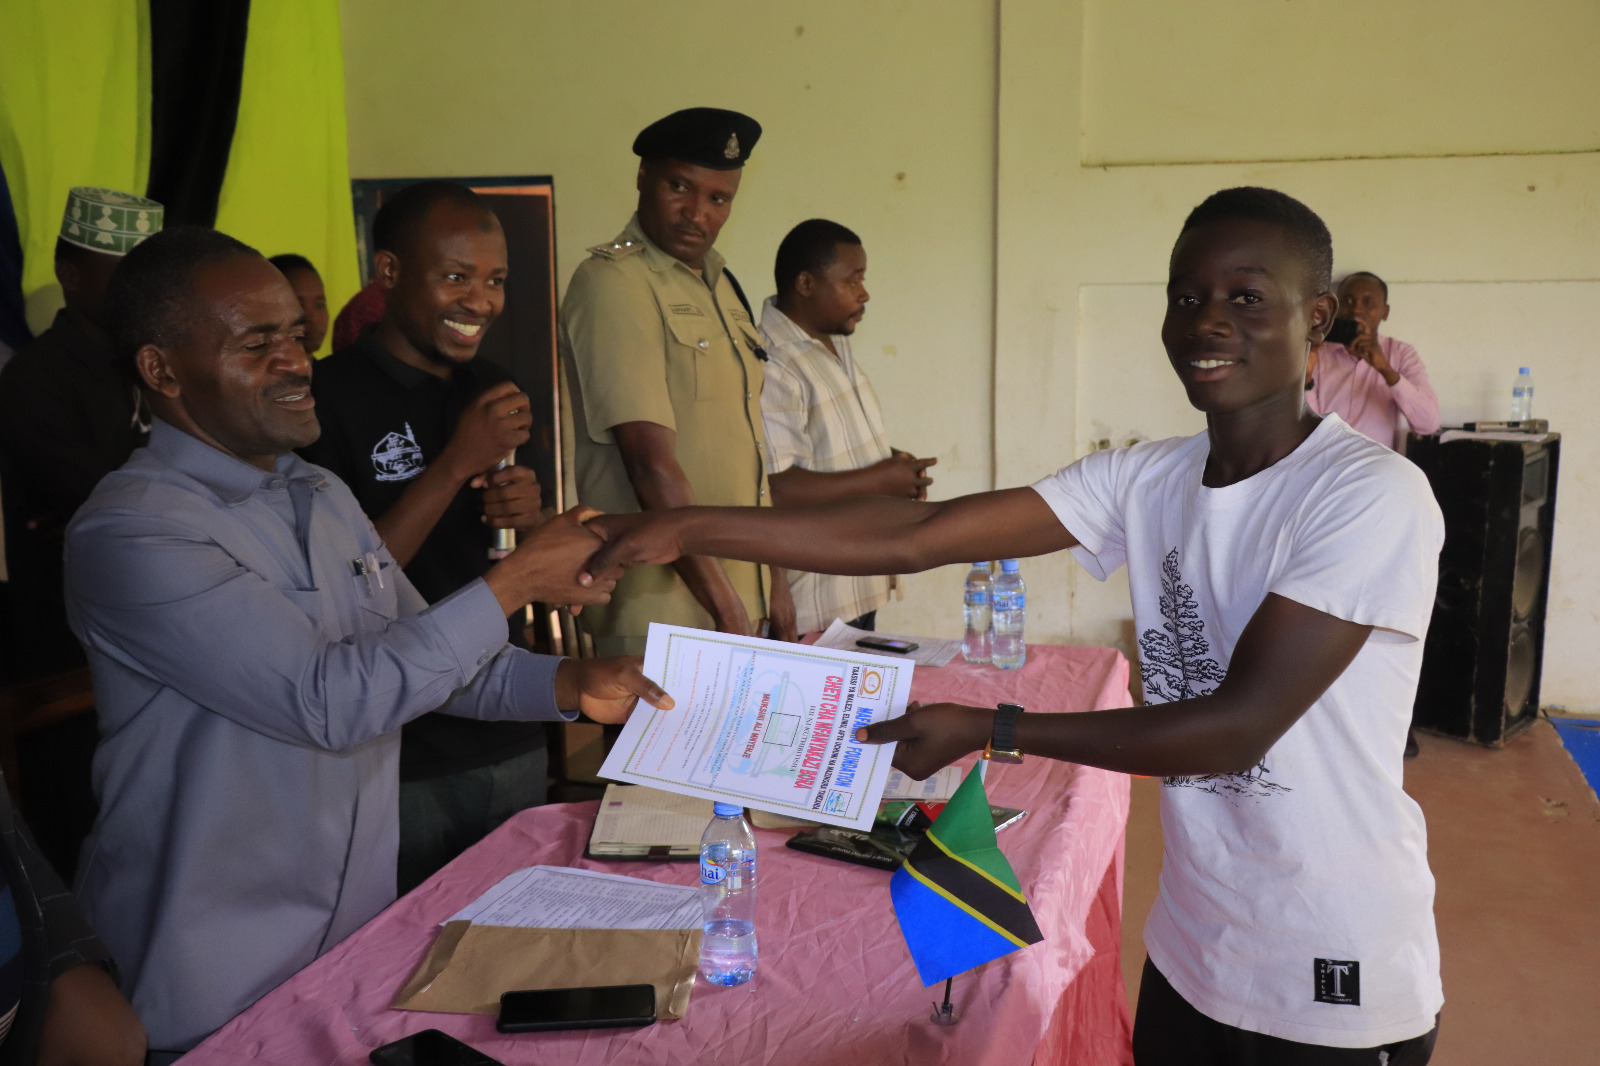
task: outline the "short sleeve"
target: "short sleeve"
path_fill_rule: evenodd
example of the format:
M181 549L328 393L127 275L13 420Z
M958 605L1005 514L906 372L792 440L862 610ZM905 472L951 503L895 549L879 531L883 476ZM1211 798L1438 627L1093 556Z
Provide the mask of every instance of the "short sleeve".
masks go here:
M643 421L677 429L667 379L667 343L658 306L644 278L632 276L646 266L592 258L578 267L562 305L562 319L570 344L589 434L596 443L611 443L611 428L622 423Z
M1407 460L1386 450L1346 466L1331 485L1314 490L1313 501L1301 516L1291 538L1290 557L1268 591L1344 620L1375 627L1374 640L1405 644L1423 638L1431 617L1438 575L1438 557L1443 538L1443 518L1425 476Z
M1125 500L1130 448L1096 452L1035 483L1032 487L1042 497L1064 527L1079 543L1070 551L1092 576L1103 582L1126 563Z
M774 359L766 367L762 398L762 414L767 446L767 473L778 473L797 466L803 469L815 469L812 441L807 431L809 407L804 381L794 368Z

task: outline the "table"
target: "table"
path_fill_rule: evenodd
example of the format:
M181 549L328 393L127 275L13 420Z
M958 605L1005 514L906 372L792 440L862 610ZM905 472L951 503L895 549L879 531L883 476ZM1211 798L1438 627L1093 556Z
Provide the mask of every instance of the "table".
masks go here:
M1130 794L1126 775L1030 758L1020 765L992 765L986 784L992 801L1030 811L999 838L1034 909L1045 940L956 978L953 999L962 1020L949 1029L932 1025L928 1017L942 987L922 988L893 916L886 873L784 848L788 831L758 831L760 971L752 983L727 990L698 981L686 1019L642 1028L501 1036L490 1017L388 1010L386 1006L426 952L439 923L514 869L541 863L607 870L668 882L694 884L698 869L689 863L598 862L581 858L598 803L559 804L524 811L221 1029L181 1060L186 1066L256 1062L294 1066L366 1063L370 1049L426 1027L441 1028L508 1064L594 1064L668 1066L716 1061L784 1066L849 1063L984 1066L1131 1063L1129 1018L1119 960L1124 831ZM962 662L915 671L912 698L989 705L1008 699L1033 709L1084 710L1128 706L1128 663L1115 649L1031 645L1026 667L1008 672Z

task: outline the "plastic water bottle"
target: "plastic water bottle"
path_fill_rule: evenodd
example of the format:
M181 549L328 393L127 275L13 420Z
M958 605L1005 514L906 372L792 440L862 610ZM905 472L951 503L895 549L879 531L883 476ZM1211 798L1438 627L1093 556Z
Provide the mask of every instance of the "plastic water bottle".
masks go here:
M1512 389L1510 421L1523 421L1532 418L1534 383L1530 367L1521 367Z
M716 985L735 986L750 981L758 965L757 942L754 922L756 899L756 845L742 806L718 802L714 804L714 816L701 838L700 862L704 925L699 973Z
M989 562L975 562L965 581L964 600L965 633L962 645L962 655L967 662L986 663L991 660L992 600L993 582L990 575Z
M1024 666L1026 651L1024 632L1026 605L1025 585L1019 571L1019 562L1015 559L1001 560L1002 573L994 580L992 660L995 666L1005 669L1015 669Z

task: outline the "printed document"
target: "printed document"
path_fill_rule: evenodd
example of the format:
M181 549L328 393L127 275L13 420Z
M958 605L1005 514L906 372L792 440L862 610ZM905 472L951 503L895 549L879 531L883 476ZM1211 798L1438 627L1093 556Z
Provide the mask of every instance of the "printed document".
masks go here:
M522 869L504 878L468 906L450 917L449 921L467 920L476 925L549 928L655 929L699 929L704 918L698 888L573 868L540 865Z
M674 699L675 710L663 711L639 704L600 771L601 776L799 818L860 829L871 826L889 774L894 745L860 744L853 738L857 728L903 714L907 704L914 664L906 659L780 642L651 623L644 668Z

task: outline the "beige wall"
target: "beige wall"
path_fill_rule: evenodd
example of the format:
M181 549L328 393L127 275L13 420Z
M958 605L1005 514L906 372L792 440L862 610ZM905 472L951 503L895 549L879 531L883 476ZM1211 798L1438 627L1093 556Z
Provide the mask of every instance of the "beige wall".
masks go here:
M1126 4L1105 0L908 3L885 0L723 6L605 1L492 5L481 20L439 16L444 7L415 0L344 0L352 173L358 176L549 173L556 177L562 275L622 224L633 199L630 138L644 123L676 107L707 102L749 111L767 126L721 246L758 300L777 240L793 221L826 213L865 236L874 300L857 342L899 445L940 457L938 495L1026 482L1084 453L1092 442L1193 432L1202 425L1168 372L1157 340L1166 257L1184 213L1212 190L1240 183L1275 185L1305 200L1330 223L1339 270L1374 269L1392 282L1392 333L1419 346L1449 417L1499 417L1517 365L1532 364L1539 384L1537 411L1565 433L1544 684L1545 703L1600 713L1591 647L1600 635L1600 449L1590 409L1600 397L1594 322L1600 303L1599 8L1588 0L1307 4L1262 0ZM1129 611L1123 582L1097 585L1064 557L1028 563L1032 639L1123 643ZM957 633L960 574L953 569L911 579L909 599L886 610L884 625L946 636ZM676 58L707 55L699 69Z
M559 272L563 285L590 246L610 239L625 225L635 203L633 137L647 123L681 106L723 106L750 113L765 126L719 245L756 307L772 290L772 262L778 242L794 223L823 214L859 232L868 251L871 303L854 348L881 395L894 444L920 455L937 455L940 488L949 494L979 491L990 485L994 173L994 9L988 2L861 3L847 0L789 5L617 0L450 5L422 0L343 0L352 176L359 177L550 174L555 178ZM908 583L907 625L949 629L949 598L936 574Z

